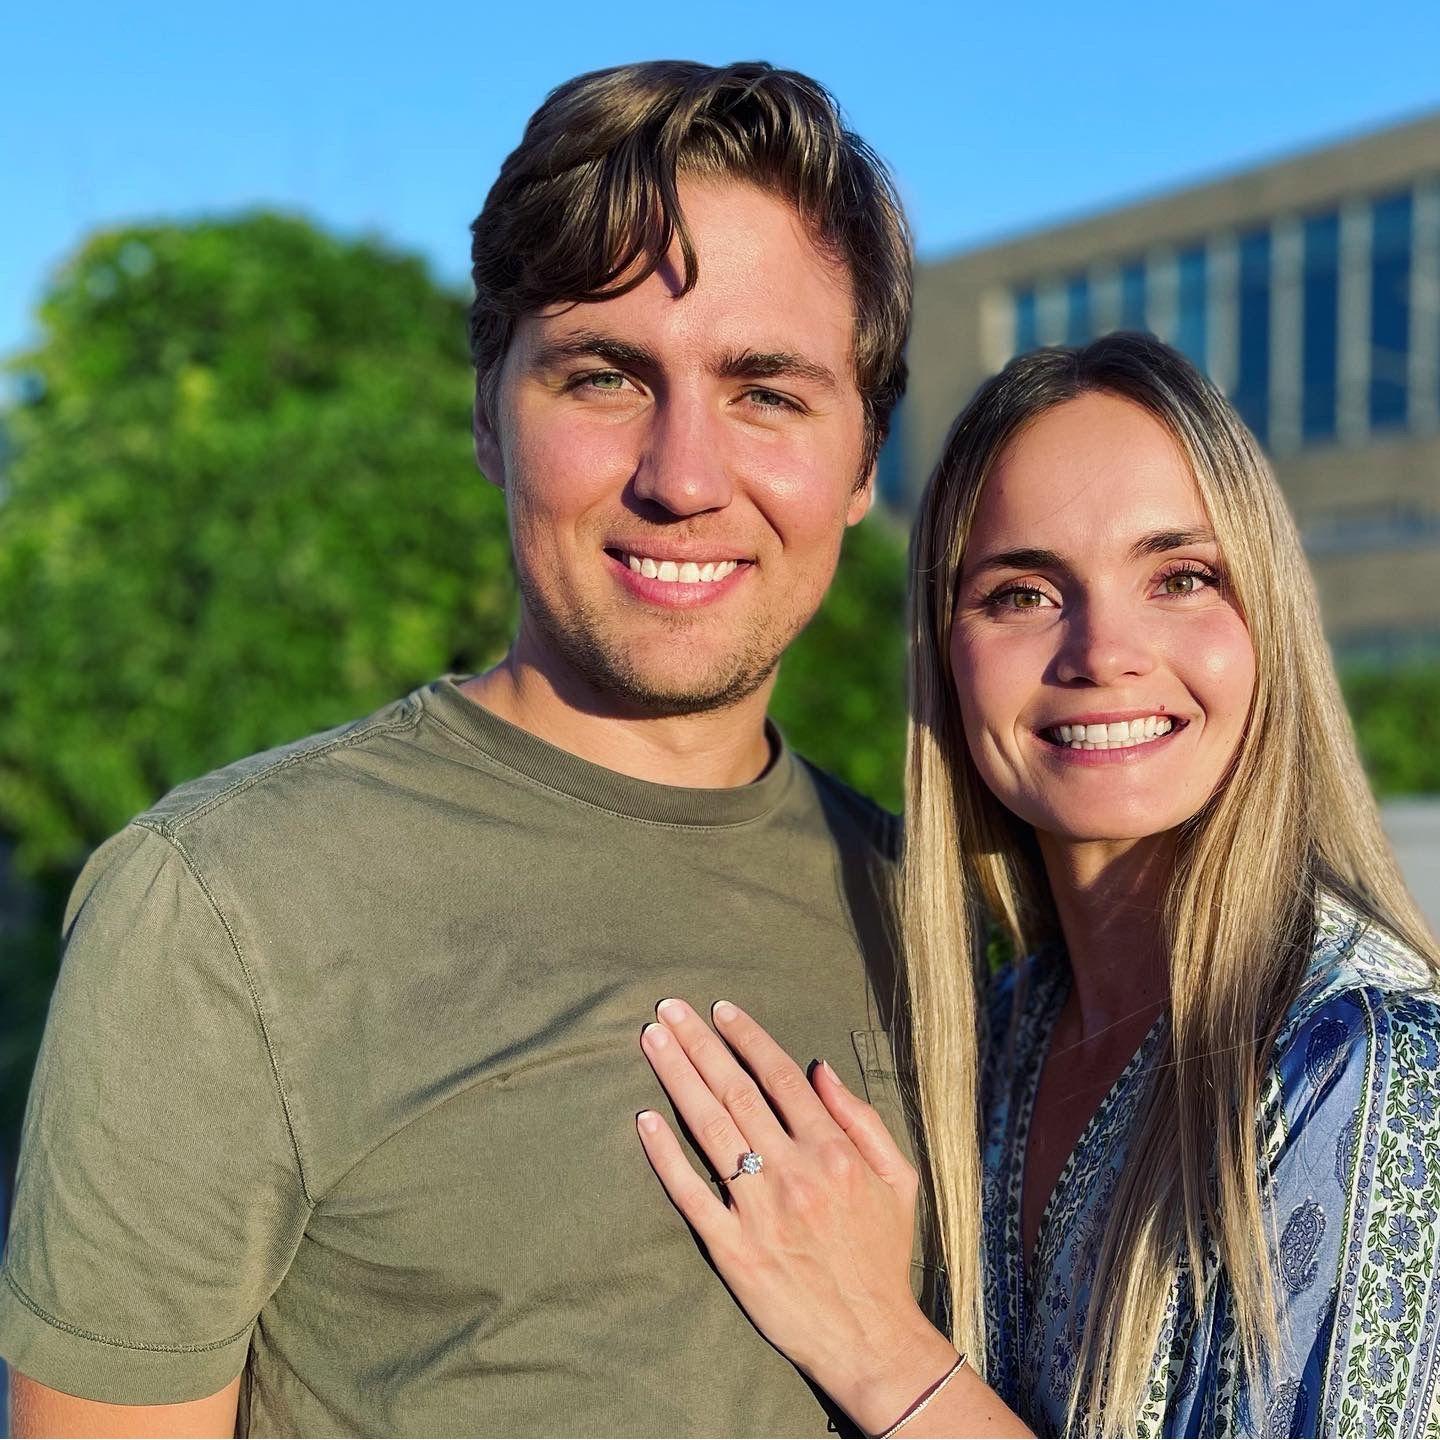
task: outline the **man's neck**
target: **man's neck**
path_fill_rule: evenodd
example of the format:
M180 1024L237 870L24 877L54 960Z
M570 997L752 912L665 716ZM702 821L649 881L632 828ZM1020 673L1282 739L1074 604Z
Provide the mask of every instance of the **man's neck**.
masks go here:
M638 713L586 686L582 694L565 693L541 667L526 662L514 649L492 669L461 683L459 688L471 701L542 740L590 762L631 777L655 783L696 788L726 788L747 784L758 778L773 757L765 728L766 708L773 680L733 706L698 714L657 717Z

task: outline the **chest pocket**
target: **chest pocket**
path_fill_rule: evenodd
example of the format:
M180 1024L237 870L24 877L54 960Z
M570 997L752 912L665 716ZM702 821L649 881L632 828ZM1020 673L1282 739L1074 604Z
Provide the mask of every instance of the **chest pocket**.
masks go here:
M915 1136L918 1130L918 1109L911 1120L897 1071L889 1032L881 1029L851 1031L852 1041L860 1066L867 1100L875 1109L894 1139L913 1164L916 1160ZM911 1262L912 1289L928 1315L936 1316L943 1272L928 1185L921 1184Z

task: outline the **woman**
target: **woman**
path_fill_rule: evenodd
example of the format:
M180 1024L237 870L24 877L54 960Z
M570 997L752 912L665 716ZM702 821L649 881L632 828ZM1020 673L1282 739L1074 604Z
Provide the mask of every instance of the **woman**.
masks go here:
M751 1018L723 1005L712 1016L725 1047L688 1005L668 1001L641 1041L680 1114L727 1185L729 1206L700 1178L658 1114L639 1116L641 1138L661 1181L758 1327L871 1434L1003 1433L1308 1434L1440 1430L1440 1230L1440 957L1393 864L1353 746L1295 531L1261 453L1226 401L1176 352L1147 336L1114 335L1082 349L1027 354L985 385L956 422L923 503L913 548L912 695L902 913L920 1114L945 1261L954 1346L919 1313L906 1278L916 1176L880 1123L822 1064L807 1078ZM1020 959L991 978L986 925L998 925ZM739 1151L765 1157L732 1176Z

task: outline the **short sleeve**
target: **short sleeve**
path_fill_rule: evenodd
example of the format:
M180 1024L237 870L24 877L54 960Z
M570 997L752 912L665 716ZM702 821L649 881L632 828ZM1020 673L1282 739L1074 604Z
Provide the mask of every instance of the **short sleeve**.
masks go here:
M255 1318L286 1273L311 1211L277 1074L265 1038L262 1009L225 919L182 851L167 837L137 823L102 845L79 879L67 913L66 942L25 1115L13 1211L0 1282L0 1355L31 1379L69 1394L110 1403L161 1404L200 1398L222 1388L243 1369Z
M1293 1348L1289 1368L1277 1368L1250 1407L1256 1433L1275 1435L1436 1434L1440 1427L1437 1399L1437 1319L1440 1315L1440 1019L1434 996L1405 996L1360 989L1336 995L1305 1021L1278 1059L1285 1111L1284 1139L1272 1164L1272 1193L1277 1235L1274 1263L1283 1326Z

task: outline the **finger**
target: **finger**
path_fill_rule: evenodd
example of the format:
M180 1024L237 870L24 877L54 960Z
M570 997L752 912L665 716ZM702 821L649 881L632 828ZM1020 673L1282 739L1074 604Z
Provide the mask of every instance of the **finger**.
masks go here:
M679 1117L694 1138L717 1175L723 1179L734 1173L744 1152L755 1148L741 1131L732 1116L695 1069L681 1044L666 1025L653 1022L642 1031L641 1040L643 1050Z
M833 1119L845 1132L865 1160L880 1177L897 1188L914 1185L917 1180L916 1170L894 1139L874 1108L851 1092L828 1062L822 1061L814 1070L815 1092Z
M712 1007L712 1016L723 1039L744 1062L750 1073L758 1077L762 1088L792 1135L806 1138L825 1133L833 1134L834 1122L823 1103L819 1100L804 1070L754 1018L730 1002L721 1000Z
M789 1143L789 1137L765 1095L726 1045L694 1010L682 1000L664 1000L657 1008L657 1014L680 1044L699 1077L732 1118L738 1130L745 1138L747 1148L773 1156Z
M696 1171L686 1156L675 1135L659 1114L647 1110L637 1114L637 1130L648 1159L672 1203L709 1247L725 1238L727 1229L739 1226L735 1216Z

